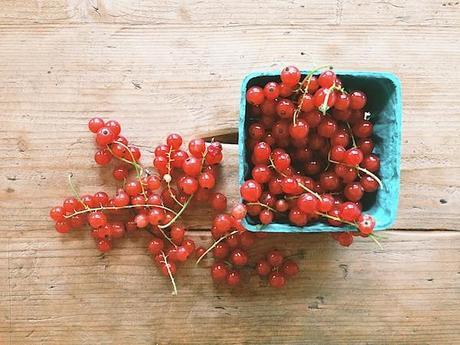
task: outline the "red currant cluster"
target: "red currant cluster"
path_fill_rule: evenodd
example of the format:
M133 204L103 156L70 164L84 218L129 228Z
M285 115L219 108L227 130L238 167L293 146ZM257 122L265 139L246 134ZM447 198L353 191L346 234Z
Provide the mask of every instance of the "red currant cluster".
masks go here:
M371 236L376 223L371 216L362 213L363 206L361 201L365 193L374 193L382 183L375 174L380 168L380 158L372 152L375 146L372 139L373 125L364 111L367 101L365 93L361 91L346 92L341 81L330 68L319 74L320 69L314 70L302 78L301 72L294 66L283 68L278 81L271 81L263 85L250 87L246 94L249 120L247 146L252 169L250 178L241 186L240 193L247 206L248 213L253 220L262 224L269 224L275 221L302 226L323 220L334 226L351 225L359 231L333 233L333 237L342 245L349 246L353 240L353 235Z
M211 268L211 276L215 282L223 282L230 286L240 285L243 269L249 273L254 270L262 278L267 277L270 286L281 288L285 285L286 277L291 277L297 274L298 270L297 264L291 260L285 261L281 253L275 249L267 253L267 260L260 260L255 265L251 262L249 250L255 243L259 239L267 237L268 233L260 232L253 233L247 231L240 222L247 214L247 209L246 205L239 203L232 208L229 214L225 213L220 213L214 217L211 233L216 242L207 250L201 249L197 264L212 250L214 262Z
M55 222L56 231L66 233L73 229L89 224L98 249L103 252L109 251L115 239L123 237L125 233L143 230L154 236L148 245L148 250L154 257L154 261L165 275L170 276L175 288L173 276L176 272L176 264L187 260L196 249L193 241L185 238L186 228L177 221L191 202L209 202L215 209L222 210L226 208L226 198L223 194L212 192L218 176L217 166L223 158L221 143L213 142L207 146L203 139L194 139L189 142L188 151L182 150L182 137L177 134L169 134L165 143L156 148L153 165L157 170L143 167L139 162L141 154L137 147L129 144L127 139L120 135L122 126L116 121L111 120L106 122L100 118L92 118L88 124L90 131L96 134L96 142L99 148L94 157L97 164L106 166L113 160L118 161L113 170L113 177L122 184L111 198L106 192L98 192L93 195L79 195L74 187L70 175L69 180L74 196L65 199L62 206L51 208L50 216Z
M88 124L90 131L96 134L96 142L98 149L94 157L97 164L106 166L114 159L113 177L122 183L111 198L106 192L98 192L93 195L79 195L69 175L69 182L74 195L65 199L62 206L53 207L50 212L50 216L55 222L55 227L58 232L65 233L88 224L91 229L91 235L95 238L97 247L102 253L110 250L115 239L124 237L126 233L141 231L150 233L153 237L149 242L147 248L162 273L170 277L175 293L177 293L174 277L179 263L187 261L193 254L198 257L197 263L212 250L217 261L211 268L211 274L215 281L225 280L230 287L240 284L240 268L249 267L247 250L252 246L257 238L266 237L264 233L254 234L246 231L240 222L247 212L245 204L237 204L229 214L222 213L227 209L227 199L225 195L214 191L218 176L218 164L223 160L222 145L218 142L214 141L207 145L203 139L192 139L188 145L188 152L182 149L182 137L177 134L170 134L166 139L166 143L156 147L154 152L153 167L144 167L139 162L141 155L140 150L121 135L121 125L116 121L111 120L106 122L100 118L92 118ZM191 202L207 203L219 214L215 217L211 233L217 241L207 250L202 247L196 248L194 241L186 238L186 229L178 220ZM280 287L284 284L285 276L293 276L299 269L293 262L285 262L283 266L273 264L273 273L269 279L270 285Z

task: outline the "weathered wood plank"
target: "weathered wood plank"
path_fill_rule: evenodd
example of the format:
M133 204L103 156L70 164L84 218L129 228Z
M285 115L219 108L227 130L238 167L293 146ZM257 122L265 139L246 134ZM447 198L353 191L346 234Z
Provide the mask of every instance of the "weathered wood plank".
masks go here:
M377 26L386 25L458 26L460 18L459 4L454 1L441 0L405 1L401 0L385 1L375 0L363 2L355 0L351 1L303 1L299 0L260 2L234 1L230 4L224 2L206 1L161 1L101 0L7 0L2 3L2 13L0 13L0 24L49 23L85 23L168 24L180 23L187 25L195 24L230 25L240 24L247 25L276 24L311 24L312 26L352 24L357 25Z
M288 254L304 253L299 260L302 270L298 278L290 281L284 292L275 291L260 283L255 276L248 277L248 286L233 291L213 286L206 268L188 266L180 270L177 278L179 295L172 298L168 279L159 275L145 251L146 238L120 242L110 254L103 256L98 254L89 236L81 234L60 237L43 231L25 241L22 237L10 238L9 250L2 245L0 256L8 256L10 295L1 294L0 306L11 305L11 329L8 323L0 323L0 337L11 330L11 344L79 344L86 343L111 344L116 338L131 344L242 344L303 344L308 341L317 344L459 344L460 324L458 313L460 306L460 232L389 232L383 241L384 251L378 250L371 240L362 239L348 249L340 248L324 235L277 236L261 241L254 250L258 252L276 245L286 250ZM197 233L192 236L197 242L205 244L209 241L208 233Z

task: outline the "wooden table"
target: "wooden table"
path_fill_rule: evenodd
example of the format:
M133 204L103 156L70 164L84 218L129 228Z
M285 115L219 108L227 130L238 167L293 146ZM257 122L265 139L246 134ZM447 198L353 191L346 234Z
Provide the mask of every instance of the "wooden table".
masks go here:
M460 3L454 0L328 1L255 1L3 0L0 12L0 344L447 344L460 344L460 232L460 203L460 65ZM99 115L120 119L130 139L150 149L174 129L187 137L224 135L231 138L236 131L240 84L244 75L253 70L278 69L289 62L306 68L330 62L338 69L393 71L402 79L404 100L402 179L399 217L393 231L385 232L382 251L368 240L361 240L348 249L339 247L326 235L283 235L261 242L256 250L276 244L291 253L302 251L301 274L281 292L260 285L255 278L244 288L231 291L213 286L207 269L186 266L178 276L179 296L170 296L170 282L158 274L145 250L147 236L117 242L115 250L100 256L86 231L59 237L48 218L48 209L69 194L66 178L71 171L82 191L112 190L109 172L96 167L92 160L94 150L92 137L85 128L88 117ZM224 184L221 188L236 200L236 145L230 141L225 145ZM209 217L204 209L189 215L195 241L209 245Z

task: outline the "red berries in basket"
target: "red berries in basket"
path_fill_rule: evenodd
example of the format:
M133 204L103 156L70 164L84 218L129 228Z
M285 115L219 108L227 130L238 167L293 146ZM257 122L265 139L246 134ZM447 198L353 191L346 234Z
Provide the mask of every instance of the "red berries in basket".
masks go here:
M377 175L380 165L379 157L373 153L373 125L365 111L367 97L364 92L357 90L347 91L339 78L331 68L321 72L317 69L303 76L294 65L282 69L279 77L265 83L254 85L247 90L246 100L254 107L248 108L247 117L249 121L246 146L249 152L251 174L241 187L241 196L250 210L251 222L264 225L272 223L288 223L298 226L306 226L318 222L325 222L333 226L351 226L362 236L371 236L376 223L372 217L363 213L372 198L365 198L366 194L375 192L381 183ZM349 245L353 240L352 236L335 237L342 245ZM275 274L274 281L281 285L283 280Z

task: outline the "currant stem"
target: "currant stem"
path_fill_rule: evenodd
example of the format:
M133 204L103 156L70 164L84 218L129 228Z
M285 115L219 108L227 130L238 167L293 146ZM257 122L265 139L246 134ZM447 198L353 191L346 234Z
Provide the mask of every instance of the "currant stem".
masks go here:
M338 217L332 216L326 213L318 212L315 213L317 214L325 218L326 218L337 221L343 223L347 224L352 225L352 226L357 228L357 224L350 222L344 220Z
M88 208L84 210L80 211L77 211L72 214L63 216L67 219L77 215L95 211L112 210L128 209L144 207L150 208L152 207L156 208L160 208L170 212L174 214L178 214L173 210L171 209L161 205L155 205L143 204L141 205L130 205L118 207L114 206L103 206L95 208Z
M192 194L183 205L181 209L176 213L174 217L171 221L164 225L161 225L157 226L161 229L164 229L172 225L181 215L185 210L189 204L193 197L193 194Z
M355 147L356 149L357 146L355 138L351 127L349 123L350 122L346 122L347 126L349 130L353 145L353 147Z
M176 198L176 197L172 191L170 183L171 181L171 179L167 178L169 179L165 179L169 193L172 199L181 207L185 206ZM168 161L167 165L168 175L171 176L171 158L172 148L171 146L167 155L168 157Z
M177 289L174 278L170 269L169 266L166 255L165 254L162 250L161 253L163 257L163 262L166 266L167 271L170 278L173 286L173 290L172 295L177 295Z
M375 235L371 233L368 237L369 237L378 245L381 250L384 250L383 246L380 243L377 239Z
M73 173L69 173L68 178L69 185L71 189L72 193L79 202L83 205L84 205L85 209L87 209L90 207L84 203L80 197L77 191L76 192L76 188L72 181Z
M177 248L177 246L172 240L164 231L163 229L158 227L159 229L159 230L165 238L166 239L176 248Z
M253 206L257 206L255 205L263 207L275 213L279 213L279 212L268 205L266 204L264 204L260 202L251 202L253 203L248 203L245 205Z
M329 159L329 162L337 164L341 164L345 165L349 167L356 168L356 169L365 173L372 177L372 178L376 180L380 187L381 188L383 188L383 184L379 177L378 177L373 173L366 169L359 166L354 166L346 164L333 160Z
M215 241L198 259L197 258L196 265L198 265L201 260L219 243L229 237L233 235L238 233L238 231L236 230L232 232L231 232Z
M298 183L301 188L308 192L312 194L318 199L321 201L322 201L322 199L320 195L312 190L301 183Z

